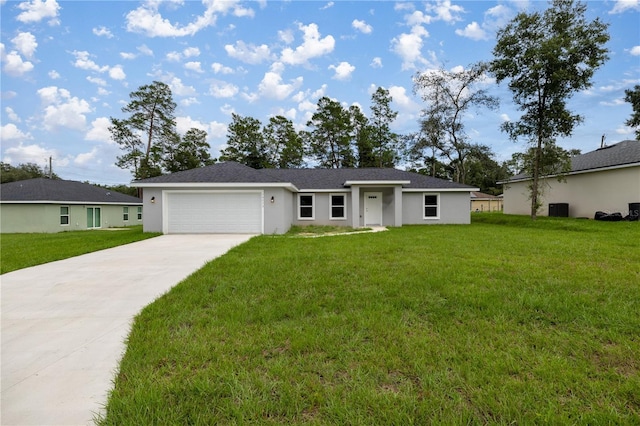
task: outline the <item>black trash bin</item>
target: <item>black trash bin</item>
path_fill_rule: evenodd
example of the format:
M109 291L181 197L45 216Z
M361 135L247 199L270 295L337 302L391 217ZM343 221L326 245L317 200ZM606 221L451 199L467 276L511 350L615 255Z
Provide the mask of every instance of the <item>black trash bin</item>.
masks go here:
M547 214L551 217L569 217L569 204L567 203L550 203L549 206L549 214Z
M638 203L629 203L629 216L633 217L637 217L640 216L640 202L636 202Z

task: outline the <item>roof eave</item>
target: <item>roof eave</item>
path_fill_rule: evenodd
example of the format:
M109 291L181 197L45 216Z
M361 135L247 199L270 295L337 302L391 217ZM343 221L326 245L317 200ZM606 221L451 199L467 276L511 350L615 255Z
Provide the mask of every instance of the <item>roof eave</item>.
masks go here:
M640 166L640 162L633 162L635 163L630 163L619 165L587 169L572 171L565 174L566 176L582 174L596 172L612 170L621 169ZM507 181L501 181L495 182L498 184L507 184L517 182L523 182L527 181L532 180L532 177L524 177L524 178L505 180ZM561 175L559 174L551 174L553 175L548 175L540 176L543 178L555 178Z
M298 188L290 182L269 182L265 183L259 182L226 182L228 183L220 182L165 182L161 183L157 182L149 183L140 183L132 182L130 186L142 188L184 188L186 187L193 188L254 188L258 187L265 188L283 188L293 192L298 192Z

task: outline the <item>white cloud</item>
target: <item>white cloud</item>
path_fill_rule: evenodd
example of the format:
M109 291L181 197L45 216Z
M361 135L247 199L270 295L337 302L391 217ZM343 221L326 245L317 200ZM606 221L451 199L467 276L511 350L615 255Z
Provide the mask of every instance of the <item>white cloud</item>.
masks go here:
M200 55L200 49L196 47L188 47L190 48L186 48L183 52L184 57L187 58L192 57L196 57Z
M91 112L90 104L82 99L76 97L72 97L68 90L59 88L54 86L49 86L38 90L37 92L40 97L44 107L44 113L43 124L46 130L50 131L60 127L76 130L83 130L86 125L86 119L85 114Z
M633 11L633 10L640 11L640 0L616 0L614 7L609 13L614 14L623 13L630 10Z
M136 58L137 56L136 54L127 52L120 52L120 57L126 60L132 60Z
M12 51L7 54L6 55L4 43L0 43L0 60L4 65L3 69L7 74L12 76L19 77L31 71L34 67L32 63L28 61L24 61L20 55L17 51Z
M608 101L603 101L599 102L600 105L607 106L611 107L612 105L613 107L618 106L625 105L626 101L622 98L615 98L615 99Z
M639 45L631 48L630 51L629 51L632 56L640 56L640 45Z
M403 111L418 111L421 107L407 94L407 90L401 86L391 86L388 90L393 102L400 107Z
M17 51L28 59L33 59L34 54L38 45L36 37L29 32L20 32L16 37L11 40L13 44Z
M106 84L107 84L105 80L97 77L93 77L89 76L85 79L90 82L99 86L106 86Z
M209 126L197 120L193 120L190 116L184 117L176 117L176 128L179 134L185 134L189 129L194 128L207 132L209 130Z
M257 46L252 44L247 44L242 41L237 41L235 45L225 45L225 50L230 57L249 64L257 64L269 60L271 56L270 48L266 45Z
M141 33L151 37L176 37L191 36L208 27L215 25L217 18L219 14L225 15L230 13L237 17L251 17L255 14L252 9L240 6L238 0L220 1L203 0L202 3L205 7L203 14L196 17L193 21L183 25L173 23L159 12L159 8L166 3L154 0L149 0L136 9L129 12L126 16L126 27L129 32ZM169 6L177 7L181 6L183 2L175 2Z
M354 19L352 22L352 27L357 30L365 34L370 34L373 30L372 26L366 23L365 21L361 20Z
M195 104L200 104L200 103L197 98L193 97L190 97L180 100L180 105L187 107L188 107Z
M113 38L114 37L110 30L103 26L99 26L101 27L93 28L92 30L93 34L99 37Z
M73 50L72 54L76 59L74 66L81 69L94 71L101 72L105 72L110 68L107 66L102 66L102 67L98 65L92 60L90 58L91 55L86 51L79 51Z
M112 79L117 80L123 80L127 77L121 65L117 65L109 69L109 75Z
M295 39L292 31L290 30L282 30L278 31L278 38L282 41L287 44L291 44L294 40Z
M215 121L213 121L209 123L209 132L208 134L209 138L222 138L226 137L227 130L228 128L226 124Z
M443 22L452 23L463 19L458 15L464 12L464 8L460 6L451 4L451 0L438 0L434 3L428 3L426 6L426 10L433 13L436 15L435 19L445 21Z
M98 153L98 149L95 145L90 152L86 153L81 153L76 156L73 161L74 164L79 165L85 165L89 164L92 160L96 159Z
M10 107L6 107L5 110L5 112L10 120L14 122L21 122L21 120L17 113Z
M261 96L264 97L273 99L282 100L286 98L301 86L303 82L302 76L292 80L290 84L286 84L282 83L282 77L276 70L272 69L272 71L266 72L262 80L259 84L258 89Z
M429 37L429 32L421 26L414 26L410 33L403 33L398 36L393 38L391 42L393 51L403 59L402 68L403 70L407 70L416 68L416 64L427 65L428 61L422 57L423 38Z
M312 23L306 26L302 24L298 24L298 28L303 32L303 43L294 50L290 48L283 49L281 56L281 61L286 64L295 65L299 65L307 63L310 59L328 54L334 50L335 44L335 40L331 35L321 38L317 25Z
M203 73L204 72L201 67L201 63L198 61L192 61L185 63L184 66L185 69L199 73Z
M460 36L472 39L473 40L487 40L490 38L486 31L482 28L480 26L477 22L473 21L473 22L469 24L462 30L459 29L455 30L455 33Z
M500 118L503 122L507 122L511 121L510 117L505 113L501 114L500 113Z
M427 15L421 11L414 11L409 15L405 16L405 21L407 25L412 26L427 24L431 23L433 19L431 16Z
M60 78L61 77L59 73L55 70L50 70L52 71L49 71L48 75L51 79L55 80Z
M4 143L11 141L22 141L32 139L31 134L22 132L14 123L9 123L0 127L0 134L1 138Z
M351 74L356 70L355 66L343 61L338 66L331 65L327 68L336 71L332 78L338 80L348 80L351 76Z
M382 60L380 57L374 57L370 65L373 68L381 68L383 67Z
M233 74L233 69L216 62L211 65L211 67L215 74Z
M178 96L192 96L198 93L193 86L185 86L181 79L177 77L173 77L168 84L170 86L172 93Z
M56 0L33 0L20 3L17 8L24 11L17 16L17 20L23 23L31 23L40 21L47 18L52 18L50 22L52 24L56 24L57 20L58 12L60 8Z
M21 142L18 146L7 148L5 151L4 161L13 164L23 164L30 163L41 164L50 157L57 157L57 153L55 150L43 148L42 146L34 144L30 145L23 145Z
M320 8L320 10L325 10L333 7L335 3L332 1L328 2L327 4Z
M177 62L181 61L182 57L181 53L179 52L173 51L166 54L166 59L169 61L173 62Z
M223 82L215 82L210 85L209 92L213 97L218 98L231 98L235 96L239 92L239 88L231 83Z
M139 46L136 49L142 54L146 56L154 56L153 50L144 44Z

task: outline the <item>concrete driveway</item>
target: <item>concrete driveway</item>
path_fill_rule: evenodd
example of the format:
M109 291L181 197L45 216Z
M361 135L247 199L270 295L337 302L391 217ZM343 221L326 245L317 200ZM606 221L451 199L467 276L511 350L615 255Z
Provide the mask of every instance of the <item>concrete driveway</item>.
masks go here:
M248 240L252 235L165 235L147 240L1 275L1 389L0 424L5 425L92 425L95 413L101 413L113 383L133 318L144 307L209 261L225 253L231 248Z

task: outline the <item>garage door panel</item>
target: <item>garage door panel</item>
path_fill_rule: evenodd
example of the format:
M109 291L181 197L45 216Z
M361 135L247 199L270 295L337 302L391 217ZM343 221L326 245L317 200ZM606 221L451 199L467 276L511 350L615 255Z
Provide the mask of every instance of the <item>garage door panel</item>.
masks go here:
M254 192L211 193L207 192L197 193L173 193L167 194L167 217L169 233L262 233L262 194Z

